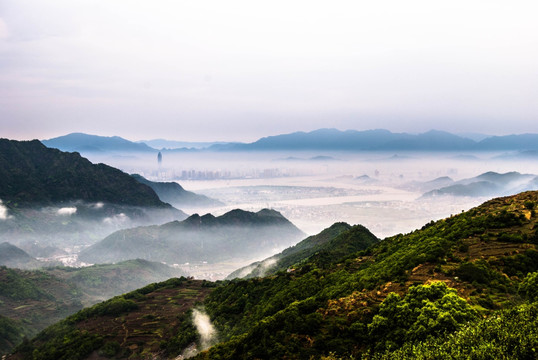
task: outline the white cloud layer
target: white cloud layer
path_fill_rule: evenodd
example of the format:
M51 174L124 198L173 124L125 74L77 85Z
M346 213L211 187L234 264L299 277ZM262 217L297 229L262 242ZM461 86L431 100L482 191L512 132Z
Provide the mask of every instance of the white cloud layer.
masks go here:
M106 217L103 221L105 224L119 226L124 224L130 220L130 219L126 214L122 213L110 217Z
M66 207L58 209L57 213L58 215L62 215L69 216L74 214L77 212L77 208L75 207Z
M9 218L8 214L8 210L6 206L4 205L2 200L0 198L0 220L5 220Z

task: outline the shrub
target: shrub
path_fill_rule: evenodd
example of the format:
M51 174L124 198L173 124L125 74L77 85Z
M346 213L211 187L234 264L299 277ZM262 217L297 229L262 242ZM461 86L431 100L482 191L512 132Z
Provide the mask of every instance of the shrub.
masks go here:
M535 302L538 301L538 272L534 272L528 274L520 285L519 288L519 294L523 297L527 299L531 302Z
M389 349L394 350L402 346L405 342L423 340L431 336L438 336L445 333L454 331L470 320L476 318L477 314L469 304L462 298L458 296L455 289L448 288L444 282L439 282L429 285L421 285L410 287L408 292L403 298L392 292L380 305L379 312L368 326L369 337L379 339L376 346L377 350Z

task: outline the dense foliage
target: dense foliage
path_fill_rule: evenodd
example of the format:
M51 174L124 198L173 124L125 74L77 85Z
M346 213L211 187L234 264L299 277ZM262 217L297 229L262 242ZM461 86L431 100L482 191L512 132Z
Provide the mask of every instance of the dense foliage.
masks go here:
M399 350L373 356L375 360L400 360L415 359L419 360L446 359L474 359L478 360L503 359L535 360L538 356L538 303L520 305L513 308L497 312L485 319L469 324L457 332L436 338L431 338L423 342L415 343L407 343Z
M353 227L345 223L336 223L316 235L310 236L297 244L266 260L249 265L232 273L228 278L232 279L237 277L248 278L271 275L281 271L289 269L294 266L300 266L301 263L309 262L328 265L335 259L339 259L343 256L365 249L380 240L363 226L357 225Z
M477 317L477 313L465 300L458 296L456 290L448 288L444 282L438 282L431 285L421 285L410 287L404 298L395 293L391 293L379 306L379 310L368 327L370 337L376 339L376 350L395 349L406 343L425 339L431 336L436 337L457 330L467 322Z
M82 331L98 325L100 332L88 332L87 343L94 343L97 351L115 353L116 359L134 356L127 344L114 345L119 340L112 335L98 339L90 336L113 332L104 329L109 327L121 334L118 321L125 321L126 328L149 326L153 336L144 342L143 348L169 358L177 356L180 348L196 342L187 307L183 304L177 316L167 319L179 333L157 327L166 325L161 307L173 305L176 297L189 298L191 309L196 303L192 300L205 298L204 305L219 334L219 343L196 355L195 359L253 359L278 358L295 359L383 357L388 358L466 358L473 357L486 359L490 353L496 358L508 358L514 355L525 360L536 357L536 305L519 305L536 299L536 255L537 219L530 202L537 203L538 192L530 192L511 197L495 199L467 212L426 225L421 229L405 235L399 234L357 251L365 233L361 227L354 227L342 232L323 244L331 244L327 249L318 249L306 258L299 258L284 271L260 278L237 279L220 283L208 296L204 291L208 283L198 284L196 289L156 289L151 285L110 302L114 321L105 321L108 312L98 307L82 314L77 325ZM54 343L59 336L57 332L49 341L41 342L34 340L32 353L41 346ZM163 338L157 347L157 335ZM145 350L136 350L139 355Z
M520 295L532 302L538 302L538 272L534 272L528 274L520 285L519 290Z
M161 201L152 189L119 170L103 164L94 164L77 153L68 153L46 147L37 140L29 141L19 141L0 139L0 198L10 206L23 205L34 203L44 204L65 202L71 200L100 201L128 205L158 207L169 207Z
M0 355L2 355L9 352L14 346L22 341L25 335L28 335L18 322L0 315Z
M37 300L45 298L52 298L52 295L40 286L39 285L40 282L45 281L51 277L44 272L33 272L33 273L15 270L4 267L0 267L0 279L2 283L0 287L0 298L3 297L16 300ZM32 274L32 277L24 276L27 274Z
M237 280L215 290L206 301L206 307L222 336L222 342L197 357L207 359L296 358L334 354L338 356L359 356L365 352L396 348L409 342L416 342L430 335L441 337L457 329L476 316L477 310L485 314L490 309L508 306L518 299L518 287L528 271L533 271L538 264L533 261L535 249L536 219L528 207L528 201L536 201L536 191L514 197L495 199L475 209L425 226L421 229L406 235L398 235L377 243L363 251L337 255L322 261L323 257L314 256L307 261L297 264L295 272L281 273L261 279ZM443 285L428 287L412 287L407 291L410 285L436 279L448 283L467 298L467 302ZM435 296L416 302L425 292L432 292ZM351 232L340 235L353 239ZM387 296L391 289L399 293ZM512 273L510 277L506 276L505 270ZM527 292L523 286L519 292Z

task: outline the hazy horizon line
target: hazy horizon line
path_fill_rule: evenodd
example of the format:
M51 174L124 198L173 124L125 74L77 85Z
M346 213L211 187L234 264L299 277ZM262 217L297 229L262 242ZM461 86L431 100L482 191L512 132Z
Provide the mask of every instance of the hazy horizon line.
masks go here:
M467 138L476 141L471 136L480 136L486 138L498 136L524 135L527 134L538 134L538 132L527 132L517 133L513 132L497 133L486 133L470 131L458 132L453 132L436 128L432 128L428 130L420 132L414 131L396 131L386 128L377 128L359 129L355 128L341 129L334 127L324 127L311 130L298 130L294 131L269 134L242 140L234 139L227 140L217 139L208 140L192 139L188 137L182 138L152 137L138 138L134 139L128 136L124 136L120 134L87 133L82 131L76 131L64 133L56 136L48 137L11 137L7 139L25 141L37 140L41 141L54 139L60 137L75 134L82 134L86 135L110 138L119 137L126 140L134 142L142 142L159 140L164 141L184 142L193 143L250 143L255 142L263 138L300 133L309 133L321 130L336 130L341 132L354 131L358 132L377 131L377 130L388 131L394 134L401 134L418 135L428 133L434 131L444 132L464 138Z

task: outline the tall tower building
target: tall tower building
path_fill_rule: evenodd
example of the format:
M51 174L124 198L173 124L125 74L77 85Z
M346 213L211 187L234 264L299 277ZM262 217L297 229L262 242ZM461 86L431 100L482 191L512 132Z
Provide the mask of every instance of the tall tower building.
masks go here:
M161 152L159 152L157 158L159 167L161 166L162 162L162 156Z

